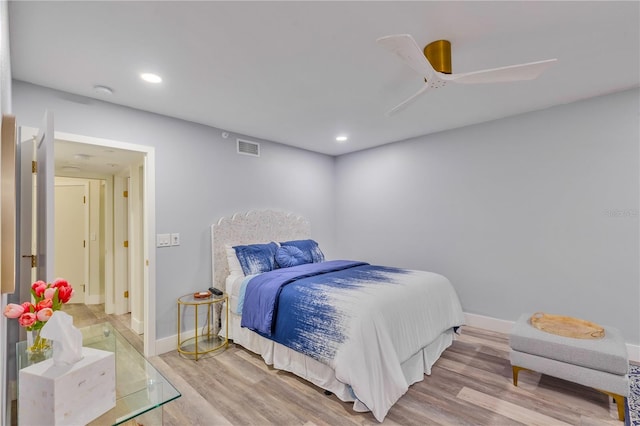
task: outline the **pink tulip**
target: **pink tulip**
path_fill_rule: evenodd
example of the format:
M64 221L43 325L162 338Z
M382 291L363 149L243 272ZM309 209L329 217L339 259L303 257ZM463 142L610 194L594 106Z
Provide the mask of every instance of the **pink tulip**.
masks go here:
M45 308L37 312L36 316L38 321L40 321L45 322L49 320L53 314L53 309L49 308Z
M25 302L21 304L22 308L23 306L24 312L30 312L35 311L35 306L30 302Z
M45 289L44 294L44 298L47 299L53 299L56 289L52 287L48 287L50 288Z
M5 308L4 315L5 317L14 319L20 317L25 311L22 305L21 305L10 303Z
M35 293L37 297L42 297L43 294L47 287L47 284L43 281L37 281L32 284L32 288Z
M53 307L53 301L50 299L43 299L43 300L37 303L35 309L36 307L36 311L41 311L42 309L51 308Z
M35 290L35 288L41 286L41 285L45 285L46 288L46 283L44 281L40 280L33 282L31 288Z
M36 314L32 313L28 312L30 313L23 313L18 319L20 326L25 327L29 327L33 325L36 321L37 319Z
M70 300L74 293L72 287L68 286L61 286L63 287L58 287L58 300L62 303L66 303Z
M58 278L53 282L52 287L58 288L61 287L71 287L67 281L61 278Z

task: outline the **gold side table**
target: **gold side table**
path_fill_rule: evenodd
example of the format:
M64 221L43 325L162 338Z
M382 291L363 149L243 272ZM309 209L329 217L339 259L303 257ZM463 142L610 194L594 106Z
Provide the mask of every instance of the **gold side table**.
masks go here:
M207 298L197 298L192 294L184 295L177 300L178 327L178 352L187 355L193 355L196 361L203 355L216 350L228 347L228 321L225 321L224 336L217 332L219 316L213 311L216 304L222 303L226 310L226 318L229 318L229 309L228 296L225 292L223 295L216 297L213 295ZM188 333L188 337L184 338L181 318L187 307L194 307L194 327L193 331ZM199 313L202 309L206 309L206 325L202 325L202 331L199 327ZM223 309L217 309L220 313Z

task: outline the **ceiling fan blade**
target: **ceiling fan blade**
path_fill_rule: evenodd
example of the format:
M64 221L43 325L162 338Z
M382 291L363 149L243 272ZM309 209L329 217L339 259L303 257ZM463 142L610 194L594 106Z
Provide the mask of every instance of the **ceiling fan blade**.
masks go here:
M458 74L450 74L450 75L439 73L438 74L443 80L466 84L487 83L509 82L527 80L532 80L540 76L543 72L557 61L557 59L550 59L541 61L502 67Z
M380 45L398 56L423 77L430 78L435 72L435 71L424 55L422 50L411 35L407 34L401 34L397 35L391 35L379 38L375 41Z
M390 110L385 115L390 116L404 109L409 105L414 102L417 98L430 88L429 84L425 83L420 90L407 99Z

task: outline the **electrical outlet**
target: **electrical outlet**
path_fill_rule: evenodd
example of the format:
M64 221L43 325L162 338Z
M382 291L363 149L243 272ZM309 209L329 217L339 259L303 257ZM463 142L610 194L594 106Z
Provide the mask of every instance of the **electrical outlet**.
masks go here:
M157 242L157 247L166 247L171 245L171 241L170 234L157 234L157 239L156 244Z
M171 245L173 246L177 246L180 245L180 234L178 233L174 233L170 234Z

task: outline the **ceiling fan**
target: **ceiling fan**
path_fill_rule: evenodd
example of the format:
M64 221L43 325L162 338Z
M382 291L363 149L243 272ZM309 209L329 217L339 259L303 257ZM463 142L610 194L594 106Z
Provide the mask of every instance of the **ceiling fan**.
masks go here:
M558 60L553 59L457 74L451 73L451 43L446 40L438 40L429 44L422 50L411 35L407 34L385 36L377 39L377 43L398 56L423 77L425 82L421 89L413 95L386 113L391 115L403 109L428 90L445 87L449 83L471 84L509 82L535 79L554 63Z

